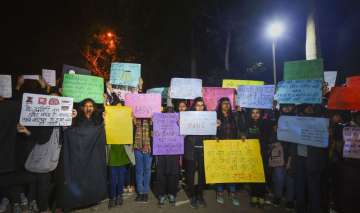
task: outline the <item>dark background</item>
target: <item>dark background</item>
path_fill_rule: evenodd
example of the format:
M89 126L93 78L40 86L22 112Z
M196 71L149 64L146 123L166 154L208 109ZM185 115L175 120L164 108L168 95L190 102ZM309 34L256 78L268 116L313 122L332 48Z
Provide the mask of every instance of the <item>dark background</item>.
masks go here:
M264 30L267 23L275 17L286 22L286 34L278 41L277 56L278 72L281 80L283 61L305 59L305 29L307 9L306 0L162 0L91 0L35 1L20 1L2 2L1 11L2 28L1 35L3 57L1 73L17 74L40 74L42 68L56 69L60 75L63 63L83 67L85 62L80 53L81 48L90 32L98 26L108 27L116 32L121 38L120 47L124 54L136 53L138 63L142 63L142 73L146 87L167 86L171 77L190 77L190 61L191 49L196 47L198 77L202 77L207 85L220 86L221 79L226 77L256 79L272 83L271 41L265 35ZM316 5L322 56L325 64L325 70L339 70L339 83L343 82L346 76L359 74L360 46L360 1L338 0L317 0ZM232 39L230 55L230 71L224 71L224 59L225 31L230 25L232 29ZM245 70L258 62L264 63L265 71L250 73Z

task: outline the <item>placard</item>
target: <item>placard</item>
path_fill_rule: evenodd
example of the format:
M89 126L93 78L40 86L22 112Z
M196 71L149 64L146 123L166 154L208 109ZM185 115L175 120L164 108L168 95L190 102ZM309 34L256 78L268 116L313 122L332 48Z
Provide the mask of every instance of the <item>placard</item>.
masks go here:
M12 96L12 82L11 75L0 75L0 97L7 98L11 98Z
M289 61L284 63L284 80L322 80L324 79L324 75L323 60L321 59L317 59L313 60L307 60Z
M217 116L216 112L212 111L188 111L186 112L180 112L180 134L183 135L216 135L217 129Z
M130 107L122 106L105 106L105 119L104 117L106 136L106 143L109 144L132 144L133 142L133 133L132 110Z
M39 75L22 75L23 79L26 80L26 79L29 80L39 80L40 79Z
M21 113L20 118L20 124L27 126L71 126L72 122L73 99L68 97L64 97L43 95L36 94L24 93L23 96Z
M42 72L42 76L46 83L53 87L56 86L56 70L43 69Z
M350 76L352 77L347 77L346 79L346 83L347 87L360 87L360 76Z
M336 83L337 73L337 71L325 71L324 74L324 80L328 85L328 90L330 91L332 87L334 87Z
M137 118L150 118L154 115L152 113L161 112L161 95L157 94L127 94L125 98L125 105L131 107L133 111L133 115Z
M283 104L304 104L302 103L311 104L320 104L322 101L322 80L291 80L287 81L282 81L278 83L277 91L276 92L275 99L278 103Z
M170 93L170 98L175 99L194 99L197 97L202 97L202 81L201 79L187 78L172 78L171 80Z
M344 141L343 156L345 158L349 158L360 159L360 127L345 127L343 130L343 137Z
M64 74L63 87L63 96L70 97L74 98L74 102L78 103L82 101L87 98L91 98L93 100L97 103L103 103L104 99L103 95L104 93L104 83L103 78L99 77L86 75L70 74Z
M110 83L116 85L122 85L136 87L138 86L141 75L141 66L140 64L130 63L123 63L113 62L115 63L111 63L110 74Z
M240 86L253 85L264 85L264 81L250 80L239 80L227 79L223 79L222 86L224 88L232 88L236 89Z
M205 172L206 182L207 184L222 183L265 183L265 178L262 159L260 151L260 144L258 139L247 139L245 142L241 140L204 140L204 152Z
M153 150L152 155L180 155L184 154L184 136L180 136L179 121L179 113L154 113L152 120L153 122Z
M138 92L136 91L132 91L130 90L113 88L112 91L112 92L116 94L118 98L122 101L125 101L125 98L127 94L138 94Z
M225 97L229 98L233 111L235 108L235 90L231 88L208 87L204 87L203 90L203 96L205 104L208 110L213 111L217 109L218 102L221 98Z
M359 87L334 87L331 91L328 100L328 107L329 109L342 110L360 110L360 91Z
M87 75L91 75L91 72L88 70L87 69L78 67L65 64L63 64L63 68L62 71L63 75L66 74L76 74Z
M277 140L283 141L306 145L310 146L326 148L328 145L329 134L328 132L329 122L329 118L311 117L287 116L280 116L278 123L277 136Z
M272 109L273 107L273 102L275 90L275 86L273 85L264 85L262 86L240 86L237 90L237 105L244 108L249 108L268 109Z
M159 94L161 95L163 100L167 100L168 98L168 94L169 88L167 87L159 87L157 88L152 88L147 90L146 93L151 94Z

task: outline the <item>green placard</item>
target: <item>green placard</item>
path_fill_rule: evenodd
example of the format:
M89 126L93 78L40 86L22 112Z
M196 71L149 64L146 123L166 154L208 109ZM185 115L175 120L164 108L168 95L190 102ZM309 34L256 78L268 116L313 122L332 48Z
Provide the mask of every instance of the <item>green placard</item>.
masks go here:
M96 103L103 103L104 83L104 82L103 78L99 77L86 75L70 74L64 74L63 89L63 96L70 97L72 97L76 103L80 102L85 99L89 98L93 99Z
M317 59L315 60L305 60L293 61L285 62L284 65L284 80L323 80L324 76L324 72L323 61L322 59Z

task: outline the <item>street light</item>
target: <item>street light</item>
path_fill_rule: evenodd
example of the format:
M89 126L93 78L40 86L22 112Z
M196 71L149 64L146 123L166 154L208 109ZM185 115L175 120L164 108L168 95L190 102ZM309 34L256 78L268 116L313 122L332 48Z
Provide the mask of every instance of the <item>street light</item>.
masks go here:
M272 40L272 49L273 67L273 72L274 84L278 83L277 82L276 75L276 57L275 53L276 45L276 40L283 34L284 30L284 26L281 22L277 21L273 22L267 27L267 34Z

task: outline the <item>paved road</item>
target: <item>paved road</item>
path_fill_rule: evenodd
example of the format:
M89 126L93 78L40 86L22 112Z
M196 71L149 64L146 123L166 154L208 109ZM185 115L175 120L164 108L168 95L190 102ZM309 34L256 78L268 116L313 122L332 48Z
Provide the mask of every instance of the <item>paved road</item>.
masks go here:
M207 203L207 207L205 208L193 209L189 206L189 202L184 192L180 191L178 195L176 207L171 206L167 204L163 207L159 208L157 204L157 199L152 195L150 196L149 203L145 204L133 202L135 195L127 196L124 198L124 202L123 206L117 207L110 210L107 207L107 200L98 205L85 209L75 211L81 213L100 212L104 212L139 213L145 213L149 212L154 213L184 213L182 212L190 213L194 212L222 213L226 212L227 213L280 213L290 213L290 211L287 211L283 208L276 208L268 206L268 207L264 209L254 208L249 207L249 198L247 193L243 192L239 194L241 204L240 207L235 207L231 204L230 200L224 200L226 201L224 205L220 205L216 203L215 196L215 192L208 189L205 193L205 199Z

